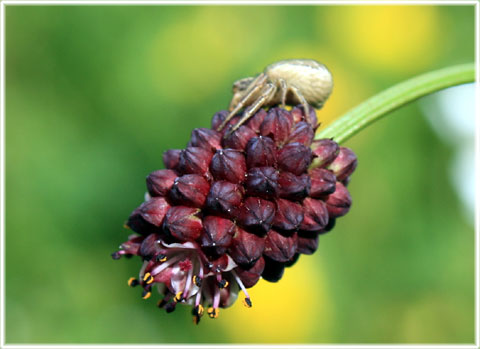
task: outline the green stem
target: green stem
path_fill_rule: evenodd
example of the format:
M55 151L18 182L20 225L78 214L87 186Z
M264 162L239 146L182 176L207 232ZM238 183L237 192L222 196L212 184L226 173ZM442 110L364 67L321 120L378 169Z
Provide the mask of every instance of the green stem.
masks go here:
M338 143L342 143L370 124L378 120L390 112L415 100L421 97L446 88L457 85L475 81L475 68L473 63L458 65L423 74L398 84L372 97L346 113L324 129L317 133L315 139L332 138Z

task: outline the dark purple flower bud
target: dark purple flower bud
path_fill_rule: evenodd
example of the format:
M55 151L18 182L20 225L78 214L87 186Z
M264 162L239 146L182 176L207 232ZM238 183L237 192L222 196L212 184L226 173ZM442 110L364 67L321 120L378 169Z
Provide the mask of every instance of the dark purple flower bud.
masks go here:
M309 176L305 174L300 176L297 176L289 172L280 172L278 179L278 193L280 197L292 200L300 200L306 197L310 189L310 180Z
M290 230L297 230L303 220L304 215L302 206L298 204L288 200L282 199L276 199L276 213L273 222L273 226L278 229L287 231Z
M218 273L227 268L229 260L226 254L224 254L215 259L210 261L208 267L210 271L214 273Z
M296 124L294 129L292 133L290 135L288 139L287 143L299 143L304 145L308 147L310 147L311 144L314 138L314 132L311 126L307 123L302 121Z
M260 127L260 134L263 136L267 136L273 139L276 145L280 145L284 144L287 140L292 130L293 124L293 118L287 110L279 108L271 108L268 113Z
M235 210L242 203L243 195L243 191L241 186L225 181L218 181L214 182L207 197L206 204L207 208L213 211L218 212L229 214Z
M278 174L277 170L272 167L256 167L250 169L247 175L245 186L249 195L256 196L268 199L276 196L278 184L277 185L278 178Z
M258 281L263 271L265 266L265 262L263 257L260 257L252 267L248 269L244 269L238 266L235 270L236 273L241 280L245 287L248 288L253 287Z
M265 241L264 255L278 262L286 262L291 259L294 255L296 251L297 247L297 233L295 232L289 236L285 236L271 229L267 234Z
M285 267L290 267L294 265L298 260L300 256L300 255L297 251L292 258L289 261L285 262ZM298 239L298 233L297 235L297 241ZM298 245L298 242L297 243Z
M326 204L328 211L329 215L334 218L342 216L349 212L352 202L351 197L346 187L341 183L337 181L335 192L329 195Z
M213 152L221 147L220 143L222 138L222 134L212 129L202 128L197 128L192 131L191 138L188 147L199 147Z
M260 109L253 117L249 119L245 126L247 126L255 132L258 133L260 132L260 128L267 114L266 110L262 109Z
M162 197L155 197L145 202L139 207L132 212L126 224L129 228L138 233L143 235L147 235L153 233L158 232L166 213L170 207L166 200Z
M350 184L351 177L349 176L345 178L340 182L345 186L348 186L349 182Z
M327 225L329 217L327 209L325 202L321 200L316 200L311 198L307 198L303 201L304 215L304 219L300 227L301 230L310 231L319 231L323 229Z
M303 106L299 105L299 106L293 108L291 112L293 119L294 117L294 122L297 123L303 121L308 121L305 119L305 115ZM318 122L315 109L314 108L310 106L309 111L309 123L314 130L318 127Z
M313 141L311 147L314 158L313 162L311 167L315 168L318 167L325 167L331 163L335 159L339 152L339 147L337 143L330 139L322 139Z
M174 181L174 184L169 194L171 200L177 204L186 206L201 207L204 205L205 201L210 189L210 186L203 176L195 174L192 174L179 177Z
M262 278L269 282L275 282L279 281L282 277L284 272L285 267L285 263L275 261L272 259L266 256L264 256L265 264L264 270L262 274Z
M234 236L230 247L229 248L229 254L235 262L243 267L250 268L262 255L265 245L265 238L260 237L254 234L248 232L238 227Z
M176 173L172 170L167 169L165 170L158 170L153 172L148 175L146 179L147 187L149 193L152 197L161 196L165 196L173 185L174 181L178 177Z
M112 258L115 259L119 259L123 255L128 256L135 255L139 255L140 248L141 244L145 238L146 237L142 236L133 235L131 236L130 236L128 241L125 242L120 245L120 250L112 254Z
M204 231L201 236L200 240L201 246L209 252L214 252L211 254L221 255L225 253L227 248L231 243L233 236L235 232L235 224L230 220L223 218L215 216L206 216L203 220L203 225Z
M231 149L222 149L217 151L213 157L210 165L210 169L211 173L216 180L225 180L234 183L240 183L245 180L246 166L245 158L241 151Z
M275 154L276 148L273 140L268 137L263 137L262 136L253 138L247 143L246 150L246 159L248 168L257 167L270 166L270 167L275 165Z
M217 130L218 128L223 122L226 118L229 113L227 110L222 110L214 114L213 118L212 116L211 127L212 129Z
M318 247L318 234L316 233L312 234L311 232L306 233L299 231L297 237L297 252L302 254L309 255L313 254L317 249Z
M278 165L282 170L290 172L296 175L300 175L306 171L312 160L312 153L310 149L304 145L299 143L291 143L286 145L278 151L277 155L277 159Z
M241 114L238 115L232 118L220 132L222 133L222 136L224 136L232 133L232 130L235 125L239 122Z
M145 238L140 246L139 253L140 257L141 256L146 260L150 260L156 255L162 252L164 250L163 249L157 241L161 238L159 234L150 234Z
M335 226L336 222L336 218L334 218L329 215L329 221L326 227L320 232L318 233L323 234L332 230ZM328 211L328 207L327 205L327 209Z
M218 131L222 134L222 136L228 133L230 133L231 128L239 121L241 114L239 114L233 117L224 125L223 124L225 119L229 115L228 111L223 110L218 112L213 116L211 124L213 129L217 131L219 127L223 125L222 130Z
M248 229L259 233L266 233L271 227L275 214L275 206L272 202L256 197L248 197L245 201L243 206L238 210L238 218L241 224Z
M135 232L146 236L146 235L157 232L159 231L158 227L155 226L144 220L141 214L140 208L136 208L130 215L125 225L126 226L131 229Z
M197 215L200 211L200 209L182 206L175 206L170 208L166 215L164 225L165 229L175 238L181 241L192 241L197 239L200 237L202 230L202 221Z
M329 168L336 176L338 181L342 181L352 174L355 169L356 169L357 165L357 157L351 149L345 147L341 147L338 155L335 159L330 165Z
M309 122L312 128L315 130L320 126L320 123L318 121L318 120L315 108L310 107L309 112Z
M178 170L183 174L192 174L207 175L208 169L213 155L210 151L203 148L197 147L188 147L181 152L180 158L178 166Z
M257 136L253 130L246 126L242 126L234 132L230 134L227 138L223 139L222 144L224 148L229 148L244 151L249 140L252 138Z
M300 109L300 106L295 106L297 107L292 108L291 113L292 116L295 124L299 123L300 122L305 121L304 116L303 109Z
M324 169L320 168L316 168L308 172L311 180L310 196L314 198L320 198L332 193L335 191L335 187L336 179L335 175L331 171Z
M163 154L163 161L166 168L169 169L175 170L177 167L179 163L180 157L182 150L178 149L172 149L165 151Z
M139 206L140 214L145 221L158 227L162 225L164 219L167 212L170 208L170 206L166 200L162 197L155 197L141 204L140 208Z

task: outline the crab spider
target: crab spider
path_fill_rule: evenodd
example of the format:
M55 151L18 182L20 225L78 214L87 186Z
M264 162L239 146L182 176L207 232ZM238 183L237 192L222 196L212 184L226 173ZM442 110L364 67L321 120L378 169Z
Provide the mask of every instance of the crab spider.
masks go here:
M270 106L282 103L282 108L287 104L302 104L308 120L309 105L320 109L331 93L333 86L332 75L324 65L314 60L306 59L298 59L296 60L284 60L268 65L262 73L255 77L249 77L236 81L233 86L233 97L229 107L230 113L218 128L220 132L236 113L241 109L246 108L241 118L225 136L227 137L243 124L263 106Z

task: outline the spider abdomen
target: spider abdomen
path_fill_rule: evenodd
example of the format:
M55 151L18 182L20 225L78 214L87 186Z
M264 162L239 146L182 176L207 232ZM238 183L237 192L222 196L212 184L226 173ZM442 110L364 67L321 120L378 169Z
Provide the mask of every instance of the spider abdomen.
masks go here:
M310 104L316 107L320 107L326 100L332 91L333 85L332 75L324 65L312 60L285 60L267 66L264 72L267 76L269 80L280 88L281 80L285 81L286 85L288 89L297 88L307 101ZM297 104L301 102L290 92L287 96L289 104ZM275 97L270 101L274 104L279 102L276 99L280 98L280 94L277 93Z
M278 104L285 106L286 104L293 105L301 104L305 111L309 110L309 104L315 108L321 108L331 93L333 86L332 75L324 65L314 60L306 59L296 59L294 60L284 60L271 64L265 68L264 72L256 76L237 80L233 86L233 96L229 108L230 112L222 123L218 126L218 131L222 130L231 119L243 108L246 108L241 118L231 129L227 136L236 130L258 110L263 106L274 106Z

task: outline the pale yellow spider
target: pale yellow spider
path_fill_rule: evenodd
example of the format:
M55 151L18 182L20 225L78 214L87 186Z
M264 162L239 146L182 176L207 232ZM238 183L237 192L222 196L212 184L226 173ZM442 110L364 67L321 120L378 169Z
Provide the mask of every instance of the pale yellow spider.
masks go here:
M218 128L220 132L236 113L241 109L246 108L241 118L225 136L229 135L237 129L263 106L269 106L281 104L283 108L287 104L293 105L302 104L308 122L309 104L316 108L321 108L331 93L333 86L332 75L324 65L314 60L306 59L297 59L280 61L267 66L264 72L255 77L249 77L236 81L233 86L233 97L229 107L230 113Z

